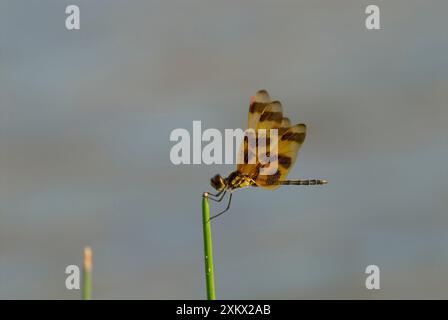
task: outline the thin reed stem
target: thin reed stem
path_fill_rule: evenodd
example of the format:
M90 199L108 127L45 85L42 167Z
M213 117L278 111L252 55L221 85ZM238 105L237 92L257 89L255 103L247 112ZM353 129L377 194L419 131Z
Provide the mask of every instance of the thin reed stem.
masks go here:
M203 228L204 248L205 270L206 290L207 300L216 300L215 292L214 277L213 260L212 247L211 224L210 219L208 198L208 194L205 192L202 198L202 216Z
M82 300L91 300L92 294L92 251L90 247L85 247L84 250L83 264L82 285Z

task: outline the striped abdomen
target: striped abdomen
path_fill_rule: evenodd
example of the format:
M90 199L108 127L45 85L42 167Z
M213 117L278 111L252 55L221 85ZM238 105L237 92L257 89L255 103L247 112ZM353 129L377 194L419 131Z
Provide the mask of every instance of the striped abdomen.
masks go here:
M313 179L311 180L294 180L278 181L278 184L283 185L322 185L327 184L327 180Z

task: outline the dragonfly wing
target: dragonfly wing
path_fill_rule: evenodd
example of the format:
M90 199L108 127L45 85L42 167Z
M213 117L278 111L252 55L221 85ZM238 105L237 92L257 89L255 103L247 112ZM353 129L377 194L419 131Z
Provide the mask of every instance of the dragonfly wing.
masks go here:
M258 186L268 189L274 189L279 187L278 181L286 180L286 178L290 170L295 164L299 150L304 141L306 134L306 126L303 124L298 124L288 128L282 128L279 130L279 134L277 146L278 155L270 155L271 163L264 165L265 166L274 166L278 169L274 174L268 175L261 175L259 170L263 167L263 165L258 165L258 168L254 169L253 179Z
M274 189L279 187L278 181L285 180L288 173L295 163L299 149L303 143L306 135L306 127L303 123L292 126L289 119L283 116L281 103L277 101L272 102L266 90L260 90L252 98L249 110L248 123L248 128L255 130L257 138L261 136L260 129L266 129L266 139L264 144L258 144L258 139L255 146L249 145L247 138L241 142L237 168L238 172L251 178L257 186L269 189ZM268 175L259 174L262 168L273 165L278 168L274 174ZM263 153L269 156L271 162L267 164L260 164L257 154ZM277 141L271 141L269 131L269 129L278 129L278 137ZM271 143L276 143L277 147L277 155L270 153ZM275 145L272 149L275 149Z
M282 123L283 118L282 113L282 107L279 101L272 102L266 90L259 90L251 99L248 118L248 129L254 130L256 134L255 138L256 140L259 134L259 129L265 129L268 131L272 128L279 128ZM249 175L249 176L255 172L257 167L257 158L256 156L258 144L250 145L246 139L242 141L241 140L239 152L237 156L237 170L242 174Z
M271 98L266 90L259 90L251 99L249 110L247 128L256 129L256 127L261 115L263 112L265 107L271 102Z

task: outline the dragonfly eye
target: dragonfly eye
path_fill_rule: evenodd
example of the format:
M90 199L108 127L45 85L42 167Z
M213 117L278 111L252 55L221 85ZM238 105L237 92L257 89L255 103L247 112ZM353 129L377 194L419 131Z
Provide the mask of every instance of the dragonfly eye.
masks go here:
M218 174L211 178L210 182L212 187L218 191L220 191L225 188L225 183L222 177Z

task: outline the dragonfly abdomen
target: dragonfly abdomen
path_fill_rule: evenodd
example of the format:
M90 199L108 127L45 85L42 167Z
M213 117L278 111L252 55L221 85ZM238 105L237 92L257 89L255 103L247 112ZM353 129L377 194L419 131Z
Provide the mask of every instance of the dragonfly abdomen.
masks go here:
M279 181L278 184L283 185L322 185L327 184L327 182L326 180L316 179L313 179L309 180L291 180Z

